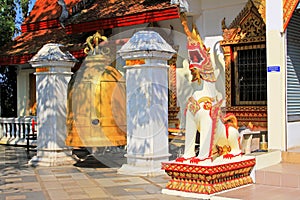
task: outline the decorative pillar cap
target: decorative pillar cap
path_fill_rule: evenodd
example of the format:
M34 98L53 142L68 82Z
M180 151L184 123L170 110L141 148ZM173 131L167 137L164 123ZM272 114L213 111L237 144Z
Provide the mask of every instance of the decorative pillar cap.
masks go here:
M141 31L137 32L130 38L128 42L124 44L120 50L117 52L125 59L146 58L152 57L154 58L169 59L177 52L157 33L158 32L146 30L148 31Z
M63 52L60 48L64 46L63 45L54 43L49 43L47 44L46 44L39 50L37 54L33 56L31 60L28 62L34 67L42 67L46 66L57 67L73 67L76 61L77 63L78 61L72 54L67 51Z

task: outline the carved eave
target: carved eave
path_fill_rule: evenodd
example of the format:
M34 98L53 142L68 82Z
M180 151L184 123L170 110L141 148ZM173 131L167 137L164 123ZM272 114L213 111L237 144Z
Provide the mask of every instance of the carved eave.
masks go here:
M266 39L265 7L265 0L249 0L243 9L228 27L227 27L225 23L225 19L222 21L223 39L220 43L223 49L225 64L225 74L226 108L222 111L232 113L236 116L238 120L239 126L247 126L250 121L254 126L260 130L267 130L267 106L265 105L260 106L256 105L250 106L252 105L247 106L235 105L232 104L234 96L232 79L234 71L233 72L232 67L234 60L234 47L238 45L247 46L247 45L260 44L258 45L265 43Z
M235 44L241 44L259 42L264 42L266 39L266 26L262 16L258 9L255 5L251 0L249 0L245 7L244 8L230 25L228 28L225 23L225 18L223 19L222 24L223 36L223 40L221 41L221 45L223 46Z
M287 27L290 20L293 15L293 13L297 7L297 6L299 2L299 0L284 0L283 7L283 28L285 31Z
M253 4L255 5L257 9L260 14L260 15L262 18L265 24L266 22L266 8L265 10L266 4L266 0L252 0Z

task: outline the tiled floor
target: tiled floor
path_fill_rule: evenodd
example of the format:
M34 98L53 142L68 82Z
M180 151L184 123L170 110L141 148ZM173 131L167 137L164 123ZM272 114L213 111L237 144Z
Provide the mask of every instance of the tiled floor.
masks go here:
M142 177L116 174L118 167L107 167L103 165L96 167L96 165L85 167L81 166L41 167L34 168L27 165L27 157L25 149L20 147L0 146L0 200L18 199L39 200L50 200L75 199L86 200L90 199L109 200L127 200L144 199L153 200L168 199L172 200L187 199L192 199L171 195L162 194L162 190L170 178L165 175L152 177ZM297 188L287 188L255 184L214 195L205 199L217 200L220 199L242 199L249 200L256 199L271 200L300 199L300 190ZM300 171L298 168L289 167L288 170L293 170ZM279 165L277 170L283 170ZM113 154L107 154L109 158ZM109 160L105 160L107 166ZM116 166L121 163L114 163Z
M256 174L256 182L260 184L264 184L273 186L284 187L289 187L296 188L300 189L300 164L285 163L281 163L276 165L265 168L257 171Z
M241 199L246 200L299 200L300 198L300 191L299 189L289 188L278 187L263 185L258 184L255 184L248 186L231 191L221 194L222 197L233 198Z
M0 146L0 197L1 200L8 199L47 199L43 191L39 181L37 177L33 168L27 166L27 156L25 148L8 147L4 146Z
M282 152L282 158L284 162L293 163L300 164L300 147L293 147L295 148L291 148L286 152Z

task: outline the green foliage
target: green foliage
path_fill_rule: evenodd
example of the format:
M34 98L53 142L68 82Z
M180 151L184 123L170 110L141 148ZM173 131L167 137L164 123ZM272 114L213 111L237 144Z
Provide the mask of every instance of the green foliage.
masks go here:
M17 23L21 24L23 20L28 14L29 5L32 0L0 0L0 28L1 26L0 33L1 37L0 38L0 47L1 47L5 44L11 41L14 35L18 34L21 31L16 27L16 23Z
M27 15L28 15L29 7L30 0L20 0L20 4L22 12L22 16L24 20Z
M11 42L14 36L21 31L16 27L16 23L21 24L23 20L28 14L29 5L31 0L0 0L0 48L2 48L6 43ZM0 109L1 109L0 113L2 117L16 117L17 113L17 90L16 69L12 66L1 66L0 62Z
M16 28L15 27L16 9L16 5L14 1L15 0L0 0L0 28L1 26L0 33L1 37L0 38L0 47L4 45L6 43L10 41L15 33Z

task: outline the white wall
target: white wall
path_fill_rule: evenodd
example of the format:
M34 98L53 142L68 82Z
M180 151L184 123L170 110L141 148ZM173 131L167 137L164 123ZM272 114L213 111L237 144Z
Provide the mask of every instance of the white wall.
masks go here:
M291 122L287 124L287 149L290 149L296 147L300 148L300 122Z
M286 51L285 47L286 43L285 38L285 34L282 34L283 20L283 9L281 0L273 0L271 1L266 1L266 39L267 61L267 66L280 66L280 72L268 72L267 75L267 100L268 110L268 149L278 149L284 151L286 150L286 127L287 123L286 112L286 62L285 64L286 56Z
M195 22L196 22L202 37L222 35L222 30L221 23L224 17L226 18L226 22L227 26L229 26L231 22L235 19L241 10L243 9L247 2L247 0L232 0L228 1L212 0L201 0L201 13L197 15L194 16ZM192 13L194 13L193 10L196 9L193 5L191 8ZM190 2L194 2L196 0L190 0Z

